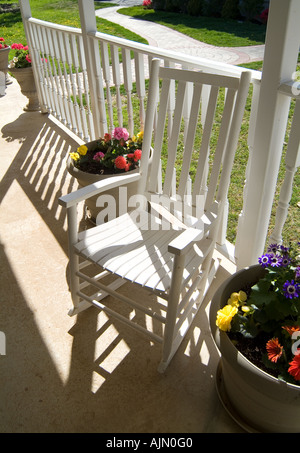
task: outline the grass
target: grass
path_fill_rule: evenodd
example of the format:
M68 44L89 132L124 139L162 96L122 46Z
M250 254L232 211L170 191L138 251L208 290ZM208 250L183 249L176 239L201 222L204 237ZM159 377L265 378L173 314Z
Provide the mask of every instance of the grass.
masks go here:
M264 44L265 40L266 26L253 23L233 20L226 20L221 18L205 17L199 17L169 12L145 9L141 6L124 8L118 11L122 14L131 16L135 18L149 21L164 25L185 34L190 37L208 44L224 47L232 47Z
M31 0L30 4L33 17L43 20L77 28L81 27L77 0ZM5 37L7 43L11 44L15 42L25 44L26 40L24 29L20 13L5 13L0 15L0 36ZM134 41L149 44L146 40L140 36L125 28L101 18L96 17L97 29L102 32ZM111 3L95 2L95 8L100 8L113 5ZM13 0L9 0L4 3L13 3ZM13 54L11 51L10 59Z

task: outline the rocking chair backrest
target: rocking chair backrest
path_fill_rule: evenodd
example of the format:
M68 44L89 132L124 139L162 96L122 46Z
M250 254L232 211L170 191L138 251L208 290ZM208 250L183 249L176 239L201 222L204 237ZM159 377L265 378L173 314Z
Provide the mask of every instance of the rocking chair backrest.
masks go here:
M181 200L188 199L195 209L198 198L202 196L204 210L210 206L214 200L221 201L226 199L230 180L230 176L240 131L251 75L246 71L242 73L240 78L179 69L159 67L159 60L153 60L149 91L148 109L146 115L141 172L143 176L143 191L148 195L160 193L166 197ZM150 148L152 140L154 141L152 163L147 175L149 153L143 151ZM209 99L204 104L202 93L205 89ZM154 140L152 136L154 121L157 121ZM173 101L175 96L174 109L172 110ZM160 88L159 80L163 80ZM162 184L158 184L161 177Z

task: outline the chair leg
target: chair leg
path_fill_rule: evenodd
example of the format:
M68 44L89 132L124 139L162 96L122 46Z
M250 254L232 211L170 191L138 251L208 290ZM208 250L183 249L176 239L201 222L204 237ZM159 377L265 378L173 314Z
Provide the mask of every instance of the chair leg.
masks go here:
M79 277L76 275L79 270L79 259L78 255L74 253L73 245L77 243L78 236L77 227L77 209L76 205L67 209L68 229L68 237L69 259L70 290L73 306L69 311L68 315L72 316L90 307L92 305L84 301L80 303L80 298L78 294L80 288L79 281Z
M174 259L172 280L171 285L169 297L164 334L163 348L162 355L162 359L159 365L158 370L160 373L164 372L167 367L180 344L174 344L175 332L176 321L177 317L177 311L180 298L181 290L181 285L184 267L185 257L179 255L175 255Z

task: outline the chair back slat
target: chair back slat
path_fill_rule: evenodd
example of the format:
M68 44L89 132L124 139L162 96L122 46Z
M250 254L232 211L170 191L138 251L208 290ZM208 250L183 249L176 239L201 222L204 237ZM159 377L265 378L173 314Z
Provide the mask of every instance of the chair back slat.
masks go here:
M156 126L150 175L147 184L148 198L152 198L150 194L157 193L160 163L162 161L162 201L170 197L187 204L190 213L191 206L197 208L196 204L203 195L204 202L202 208L207 209L215 200L222 201L226 200L235 150L236 148L250 80L250 75L246 72L239 78L218 75L179 69L159 67L159 78L163 80L161 86L156 88L155 100L157 96L157 91L160 91ZM154 121L154 115L149 120L147 115L145 128L148 132L147 121ZM202 92L205 93L204 102L202 106Z
M178 145L179 136L181 123L183 115L185 97L186 89L186 82L179 82L174 113L172 128L170 138L168 141L168 155L166 171L163 191L164 195L170 195L174 174L174 168L177 155Z

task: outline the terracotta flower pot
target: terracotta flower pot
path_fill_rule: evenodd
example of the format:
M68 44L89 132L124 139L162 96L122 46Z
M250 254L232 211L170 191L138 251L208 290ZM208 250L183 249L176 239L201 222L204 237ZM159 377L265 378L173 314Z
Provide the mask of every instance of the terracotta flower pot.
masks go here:
M22 94L28 98L28 104L24 107L24 111L36 111L40 110L39 102L34 78L33 73L32 66L25 68L9 68L9 70L16 79L20 86Z
M240 290L246 283L255 284L263 275L264 271L260 265L255 265L238 272L227 279L212 299L210 310L210 327L213 338L221 354L221 358L217 372L217 388L219 396L225 408L238 424L248 431L269 432L280 432L285 433L300 432L300 386L291 384L281 381L258 368L254 365L237 350L229 338L226 332L220 331L216 324L217 311L225 305L232 292Z

